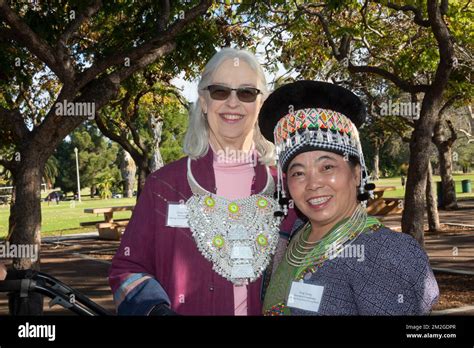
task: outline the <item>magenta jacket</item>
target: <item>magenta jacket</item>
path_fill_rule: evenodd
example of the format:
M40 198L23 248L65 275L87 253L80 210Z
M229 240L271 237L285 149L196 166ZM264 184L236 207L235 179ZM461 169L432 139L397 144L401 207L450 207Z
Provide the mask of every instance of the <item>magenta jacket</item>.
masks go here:
M148 176L145 186L139 198L130 222L122 238L120 246L113 259L109 274L109 282L113 292L118 314L129 315L147 315L155 305L165 302L171 305L171 309L182 315L234 315L234 307L233 284L212 270L212 264L201 255L197 248L191 232L189 228L166 227L168 203L177 203L187 200L192 194L186 176L187 158L183 158L164 167ZM208 151L207 155L197 160L192 160L192 171L199 184L210 192L216 193L213 165L213 151ZM262 303L262 277L261 279L249 284L248 302L248 315L261 315ZM258 164L255 168L255 175L251 191L256 194L264 188L266 181L266 171L264 165ZM281 229L282 234L289 234L296 217L291 209L289 216L282 222Z

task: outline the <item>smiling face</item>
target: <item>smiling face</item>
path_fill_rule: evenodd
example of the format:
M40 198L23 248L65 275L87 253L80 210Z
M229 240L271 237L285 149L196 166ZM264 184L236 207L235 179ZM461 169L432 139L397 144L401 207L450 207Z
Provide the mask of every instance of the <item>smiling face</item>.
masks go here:
M350 216L357 205L357 189L360 179L360 165L356 165L354 169L349 162L345 160L343 156L325 151L311 151L299 154L290 162L287 172L287 181L290 194L299 210L310 220L313 230L321 237L326 233L338 222L344 218Z
M209 91L203 91L200 100L203 110L207 115L210 131L210 140L214 147L229 147L233 149L241 149L248 150L252 145L254 129L262 102L262 96L260 93L254 102L243 102L238 99L236 91L232 91L229 97L225 100L215 100L210 97ZM227 59L215 71L209 85L220 85L232 88L249 87L260 89L257 75L247 63L241 59L237 65L233 59Z

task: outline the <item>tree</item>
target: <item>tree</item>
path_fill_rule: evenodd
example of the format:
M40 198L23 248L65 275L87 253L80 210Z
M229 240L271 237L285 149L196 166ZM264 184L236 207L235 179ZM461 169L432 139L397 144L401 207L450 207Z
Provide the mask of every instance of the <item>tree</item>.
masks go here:
M128 79L121 88L118 98L109 105L103 108L96 119L96 124L103 134L113 141L118 143L124 150L128 152L137 166L138 178L138 196L145 183L145 179L151 172L156 170L164 164L160 150L160 144L162 140L162 134L165 120L170 120L165 124L170 128L174 122L178 125L183 124L182 120L186 118L187 111L182 104L184 102L179 92L167 82L162 82L165 78L161 72L152 73L150 68L142 73L138 73Z
M72 1L65 3L42 3L40 8L34 3L14 2L10 7L5 0L0 0L0 46L2 66L7 67L2 72L0 110L1 142L10 142L21 157L21 161L2 159L1 164L11 170L16 188L15 202L11 207L11 244L40 244L41 215L39 193L44 165L61 141L73 130L87 118L91 118L118 93L121 83L130 76L175 49L177 37L182 34L184 29L207 11L212 2L203 0L193 7L188 3L167 1L135 3L131 1L116 2L88 1ZM28 107L33 100L32 93L36 88L38 76L44 78L42 94L50 97L40 108ZM39 260L35 263L25 257L13 260L16 269L39 268Z
M385 1L352 1L329 1L325 3L289 3L271 5L263 4L270 19L275 25L263 25L272 35L276 48L281 50L281 59L288 65L292 64L301 77L314 78L321 71L330 71L333 78L338 80L349 79L355 75L376 76L400 90L409 94L415 102L421 101L421 108L418 119L414 120L414 129L410 138L410 158L402 223L403 232L411 234L423 245L423 217L429 156L428 150L432 134L455 67L466 62L462 56L456 57L454 53L473 43L457 36L454 43L452 27L466 26L469 14L468 1L455 1L448 7L448 1L426 0L403 6Z
M119 150L120 166L121 173L123 180L123 195L125 198L129 198L133 197L134 187L135 181L136 167L135 163L129 153L122 148Z

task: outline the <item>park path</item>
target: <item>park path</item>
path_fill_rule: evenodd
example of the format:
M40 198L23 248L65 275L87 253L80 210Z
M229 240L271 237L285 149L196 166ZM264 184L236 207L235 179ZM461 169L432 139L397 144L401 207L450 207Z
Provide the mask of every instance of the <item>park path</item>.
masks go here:
M474 273L474 233L470 232L454 233L449 232L436 234L425 234L425 247L430 258L430 261L433 268L447 269L465 271ZM474 201L460 201L460 210L452 211L439 211L440 222L443 224L462 224L474 227ZM401 215L393 215L380 218L385 225L396 230L400 230L401 220Z

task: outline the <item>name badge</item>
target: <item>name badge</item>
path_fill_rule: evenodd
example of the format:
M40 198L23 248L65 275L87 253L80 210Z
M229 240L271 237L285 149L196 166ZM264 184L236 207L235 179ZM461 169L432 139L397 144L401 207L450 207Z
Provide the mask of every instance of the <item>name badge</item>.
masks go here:
M167 226L172 227L182 227L186 228L189 227L188 222L187 211L187 207L185 204L173 203L169 203L168 205L167 222Z
M313 312L318 312L324 288L325 287L316 285L293 281L288 298L287 306Z

